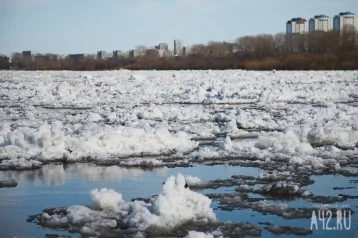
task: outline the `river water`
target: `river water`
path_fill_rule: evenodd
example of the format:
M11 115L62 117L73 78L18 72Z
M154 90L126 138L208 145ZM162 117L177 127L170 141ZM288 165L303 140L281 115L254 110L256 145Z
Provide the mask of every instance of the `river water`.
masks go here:
M66 165L58 164L45 165L41 169L33 171L10 171L0 172L0 180L14 179L18 182L18 186L13 188L1 188L0 207L0 237L44 237L48 234L67 235L80 238L80 234L70 234L65 231L42 228L33 223L26 222L27 217L41 212L44 208L62 206L67 207L73 205L90 205L89 191L95 188L111 188L123 194L124 200L128 201L134 198L142 197L146 198L159 193L163 182L168 176L180 173L199 177L204 180L224 179L229 178L233 175L250 175L256 177L263 171L257 168L221 165L213 166L197 165L187 168L158 168L150 170L144 170L136 168L123 168L116 166L103 167L96 165L79 163ZM250 209L227 211L217 209L218 203L214 200L212 204L219 221L248 222L254 224L261 222L269 222L275 225L286 225L295 226L310 229L311 219L295 219L289 220L273 215L263 215ZM315 183L304 188L317 195L336 196L341 193L358 196L356 188L343 191L339 190L333 190L333 187L356 187L352 178L340 176L327 175L325 176L313 176ZM352 217L350 230L332 231L323 230L322 225L318 224L318 230L313 232L312 237L356 237L358 225L357 213L358 209L357 200L350 199L342 203L335 203L335 205L347 205L356 212ZM285 203L290 207L312 207L314 204L302 199L291 201L276 201L281 203ZM217 189L206 189L198 191L205 194L214 192L227 193L234 191L233 187L225 188L221 187ZM262 237L277 237L263 229L262 228ZM279 237L293 237L295 236L282 235ZM332 218L331 226L336 223Z

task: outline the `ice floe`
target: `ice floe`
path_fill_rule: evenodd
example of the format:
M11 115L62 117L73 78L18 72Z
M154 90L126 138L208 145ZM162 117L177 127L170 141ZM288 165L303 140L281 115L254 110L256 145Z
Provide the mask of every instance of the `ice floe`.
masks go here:
M118 226L128 229L140 231L145 231L148 229L172 229L188 222L201 222L202 224L216 222L216 216L211 207L211 200L207 197L184 187L185 183L185 177L180 174L174 176L170 176L164 184L162 192L148 203L141 201L124 202L121 194L111 189L104 188L91 190L92 206L75 205L68 208L48 209L42 213L29 218L41 225L51 227L72 227L76 231L86 235L99 235L106 231L118 232Z
M97 124L75 125L72 127L64 127L61 121L56 121L49 124L44 124L37 129L27 128L18 128L11 132L7 128L2 131L7 131L2 137L2 143L0 149L0 158L4 159L25 157L26 159L47 160L56 160L63 159L71 161L76 161L84 158L99 159L109 159L115 157L129 157L133 156L170 154L190 152L197 146L197 142L190 140L190 136L183 132L178 132L172 135L166 128L152 129L144 130L146 129L129 128L121 126L117 127L108 126L99 128Z
M290 170L300 166L306 170L319 173L340 171L337 163L341 167L352 162L352 158L358 155L358 109L353 102L357 99L357 71L259 72L238 70L218 71L147 71L135 72L124 70L103 72L69 72L65 71L23 72L18 71L0 72L0 121L0 152L1 168L20 169L21 165L15 166L3 161L23 158L27 161L36 160L42 162L58 161L75 162L82 161L129 166L155 167L188 165L196 162L223 161L229 158L238 159L227 163L235 164L262 166L278 166L277 161ZM125 158L133 161L121 161ZM42 166L38 163L34 168Z

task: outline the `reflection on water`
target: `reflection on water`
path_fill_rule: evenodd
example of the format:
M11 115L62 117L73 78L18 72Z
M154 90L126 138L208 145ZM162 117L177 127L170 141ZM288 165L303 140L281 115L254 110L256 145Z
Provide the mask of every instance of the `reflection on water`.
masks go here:
M224 179L229 178L233 175L250 175L256 177L265 172L257 168L239 167L234 167L226 165L209 166L199 165L187 168L156 168L152 170L144 170L137 168L123 168L116 166L103 167L92 164L80 164L58 165L51 164L34 171L0 171L0 180L14 179L18 182L18 186L14 188L4 188L0 189L1 194L0 199L0 237L43 237L48 234L66 235L66 231L55 231L38 227L33 224L26 222L27 217L40 212L47 207L79 205L86 205L90 203L89 191L95 188L111 188L123 194L124 200L128 201L133 198L148 197L157 194L161 191L162 183L168 176L180 173L187 175L196 176L204 180ZM255 224L259 222L270 222L276 225L288 225L309 228L310 219L302 219L286 220L280 217L272 215L263 215L250 209L244 209L231 212L219 210L215 211L220 221L249 222ZM341 190L333 190L333 187L357 187L349 181L356 178L328 175L326 176L311 176L317 182L304 188L317 195L326 195L336 196L340 193L352 195L357 195L357 189ZM289 207L304 207L311 208L313 204L302 199L287 201L270 201L274 203L279 202L287 203ZM357 215L353 215L352 220L352 230L341 233L344 238L356 233L358 225ZM205 189L199 192L206 193L230 193L234 192L235 187L216 189ZM336 237L338 233L328 233L324 231L314 232L314 237ZM357 199L344 201L349 204L352 209L357 213ZM263 237L274 237L270 232L263 230ZM250 197L261 197L256 194L249 194ZM213 201L213 208L217 207L218 203ZM78 237L72 234L71 237Z
M137 168L123 168L116 166L103 167L92 164L79 164L57 165L51 164L43 166L41 169L33 171L0 171L0 180L14 179L18 182L18 186L14 188L4 188L0 190L1 194L0 199L0 213L5 215L0 216L0 237L43 237L47 234L51 234L55 233L61 235L68 234L63 231L55 231L43 228L38 228L36 225L25 222L28 216L41 212L44 208L49 207L79 205L88 205L90 201L89 191L95 188L101 188L105 187L110 188L122 193L124 200L128 201L133 198L144 197L150 197L160 192L162 187L162 183L168 176L180 173L188 175L196 176L204 180L208 180L229 178L233 175L237 174L258 176L260 171L256 168L236 167L231 167L226 165L210 166L199 165L188 168L157 168L150 170L144 170Z
M330 175L314 176L310 177L316 182L314 184L304 187L304 189L306 189L310 191L315 191L315 195L322 196L337 196L340 194L358 195L358 189L357 191L358 184L355 184L350 181L358 178L354 177L346 177L338 174L336 175ZM355 187L352 189L334 190L335 187ZM358 228L358 223L357 226Z
M116 180L120 181L124 179L137 180L141 179L141 175L147 171L136 168L125 168L114 166L103 167L92 164L84 164L79 163L75 164L44 165L41 169L33 171L6 171L0 174L0 180L4 180L13 179L19 183L26 182L39 186L43 185L58 186L63 184L72 178L78 177L86 181L112 180ZM168 168L164 167L165 168L156 168L151 171L155 174L162 177L166 177L168 173Z
M141 180L145 173L150 173L157 177L162 177L165 179L169 174L181 173L199 177L204 180L210 180L222 178L228 178L234 175L242 174L241 175L259 176L262 172L261 168L237 167L233 167L226 164L215 166L209 166L199 165L183 169L184 168L175 168L169 169L166 167L162 167L144 170L140 168L130 168L120 167L116 165L112 166L99 166L94 164L80 163L74 164L48 164L37 170L23 171L8 171L0 172L0 180L6 180L13 179L19 183L30 183L36 186L48 185L49 186L58 186L64 184L72 179L77 178L86 181L105 181L118 180L116 181L127 180L136 181Z

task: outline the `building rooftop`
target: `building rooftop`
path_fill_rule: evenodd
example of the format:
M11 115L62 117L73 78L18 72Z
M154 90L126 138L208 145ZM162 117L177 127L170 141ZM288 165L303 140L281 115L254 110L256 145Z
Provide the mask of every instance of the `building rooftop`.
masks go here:
M324 15L315 15L314 17L315 19L324 18L330 18L328 16Z
M352 15L356 15L354 13L350 12L343 12L339 13L339 16L343 16Z
M306 19L299 17L295 18L290 19L292 20L287 21L287 23L291 23L294 22L298 23L302 23L306 22Z

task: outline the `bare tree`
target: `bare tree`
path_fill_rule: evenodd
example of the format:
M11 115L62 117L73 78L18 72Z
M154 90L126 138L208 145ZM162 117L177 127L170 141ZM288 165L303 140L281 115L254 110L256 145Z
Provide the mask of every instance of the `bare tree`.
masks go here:
M135 49L138 53L140 55L144 55L145 51L149 48L147 46L141 45L137 45L135 48Z
M211 41L210 43L209 41L207 48L210 55L217 57L222 57L232 53L232 50L229 43L223 42L219 42Z
M209 52L208 51L207 47L203 44L196 44L198 45L193 45L191 48L191 52L192 54L201 55L205 55Z

